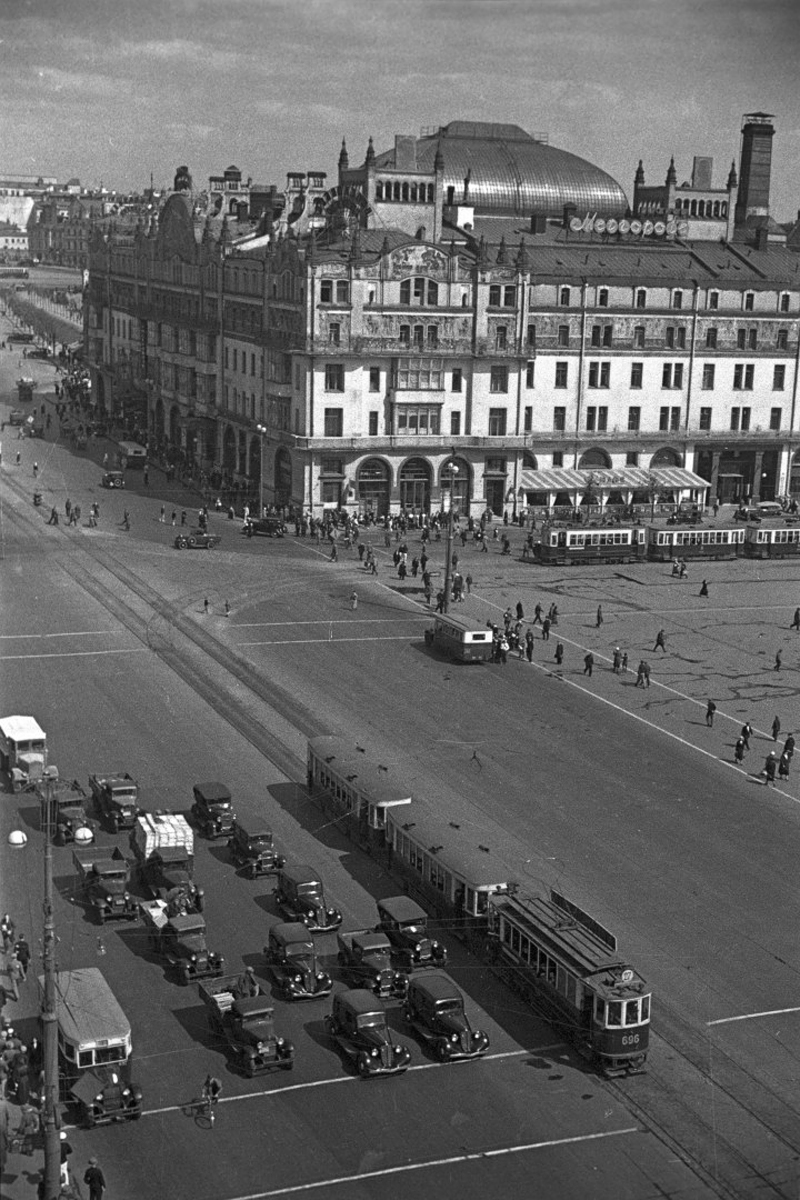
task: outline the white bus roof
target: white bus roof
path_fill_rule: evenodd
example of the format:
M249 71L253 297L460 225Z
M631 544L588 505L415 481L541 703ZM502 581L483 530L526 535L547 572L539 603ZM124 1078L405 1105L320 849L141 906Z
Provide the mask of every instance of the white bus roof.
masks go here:
M9 739L15 741L23 741L46 740L46 735L33 716L13 715L0 719L0 732Z
M129 1038L131 1032L130 1023L99 968L82 968L69 971L59 971L56 978L56 1007L58 1023L65 1039L76 1045L91 1043L116 1042ZM40 988L44 987L44 979L40 977Z

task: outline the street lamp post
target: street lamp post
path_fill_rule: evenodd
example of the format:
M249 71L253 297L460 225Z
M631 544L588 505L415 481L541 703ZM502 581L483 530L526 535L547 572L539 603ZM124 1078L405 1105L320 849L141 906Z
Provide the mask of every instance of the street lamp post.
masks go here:
M260 470L259 479L259 517L263 516L264 511L264 440L267 433L267 427L261 424L257 424L256 429L260 436L260 453L259 466Z
M453 525L454 507L454 483L459 467L451 457L451 461L446 465L449 469L449 508L446 547L446 556L444 590L444 597L442 607L443 612L448 612L451 598L452 584Z

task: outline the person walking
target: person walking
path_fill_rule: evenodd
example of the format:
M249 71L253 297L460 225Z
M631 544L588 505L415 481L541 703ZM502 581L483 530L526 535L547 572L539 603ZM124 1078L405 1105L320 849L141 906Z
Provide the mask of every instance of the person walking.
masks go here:
M524 620L524 611L522 602L518 599L516 606L516 617L518 621Z
M642 664L643 668L644 677L645 685L648 689L650 686L650 676L651 670L650 665L645 659Z
M713 727L714 719L714 715L716 711L716 705L713 700L709 700L707 704L706 717L706 723L708 727Z
M604 618L603 617L602 605L598 605L597 609L596 618L596 628L600 628L602 626Z
M14 944L15 936L15 923L7 912L0 922L0 936L2 939L2 950L7 953Z
M699 592L700 597L708 597L709 593L707 581L704 579L701 585L700 594Z
M750 722L746 720L741 729L741 737L744 743L745 750L750 750L750 738L753 732L753 728Z
M618 674L620 673L622 656L620 647L616 646L613 653L612 666L613 673Z
M17 940L15 946L15 952L16 958L20 966L21 977L24 982L27 978L27 975L31 956L29 944L25 938L23 933Z
M636 687L645 687L644 663L641 659L637 669Z
M776 653L775 658L774 671L781 671L782 659L782 652L780 649Z
M209 615L210 606L208 597L204 597L203 607L204 615Z
M589 651L584 658L584 664L585 664L583 673L590 677L592 676L594 661L594 655Z
M790 734L786 739L783 752L788 755L789 759L793 757L795 746L795 739L793 734Z
M171 516L171 526L174 528L176 525L177 515L176 510L173 510Z
M84 1176L84 1183L89 1187L89 1195L88 1200L103 1200L103 1196L106 1188L106 1182L102 1171L99 1166L98 1161L96 1157L91 1157L88 1161L88 1166Z
M555 659L556 663L559 667L563 664L564 650L564 646L562 642L558 640L556 647L555 654Z
M33 472L34 478L38 477L38 470L39 472L38 462L35 461L33 464Z
M551 623L549 618L546 616L542 624L542 640L549 640L550 634Z
M159 523L165 524L166 511L166 507L162 504L160 508Z
M471 594L473 583L473 578L471 574L467 574L465 578L466 587L467 591L467 595Z
M775 781L777 765L778 761L774 752L770 752L765 761L764 773L765 777L764 783L765 787L770 785L775 786Z
M231 608L229 601L225 599L224 608L224 614L226 618L230 616Z
M665 635L665 631L662 627L657 634L655 644L653 648L653 652L657 649L659 649L666 654Z
M799 632L800 632L800 606L795 611L792 621L789 628Z
M47 523L49 525L59 525L59 515L57 510L55 506L52 506L51 511L50 517Z
M734 762L740 765L743 763L745 749L745 743L744 738L740 736L737 740L734 747Z
M357 610L358 604L358 593L354 590L350 596L350 606L353 611Z
M778 775L780 779L789 779L790 759L785 752L781 756L778 763Z
M628 670L628 652L623 652L621 663L621 673L626 674Z
M124 511L122 525L124 529L129 531L131 527L130 524L130 517L129 512L126 508Z
M331 550L330 561L334 563L338 562L338 557L337 544L335 541L331 543Z
M534 636L530 627L526 632L524 641L525 645L525 652L528 662L532 664L534 645Z
M771 728L773 741L777 742L780 732L781 728L781 724L778 715L776 715L773 720Z

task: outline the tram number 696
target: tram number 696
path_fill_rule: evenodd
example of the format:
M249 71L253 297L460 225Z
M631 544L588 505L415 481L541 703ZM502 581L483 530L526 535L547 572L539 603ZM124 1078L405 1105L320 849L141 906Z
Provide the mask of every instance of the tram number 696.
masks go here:
M636 1046L639 1042L639 1033L623 1036L622 1040L622 1044L626 1046Z

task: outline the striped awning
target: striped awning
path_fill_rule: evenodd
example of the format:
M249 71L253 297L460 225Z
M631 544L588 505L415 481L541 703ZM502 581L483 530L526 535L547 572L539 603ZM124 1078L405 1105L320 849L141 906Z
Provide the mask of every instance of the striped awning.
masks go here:
M603 493L615 490L648 490L653 484L664 490L708 489L709 482L688 469L671 466L646 469L637 467L580 469L556 468L522 471L519 492L566 492L585 491L588 486Z

